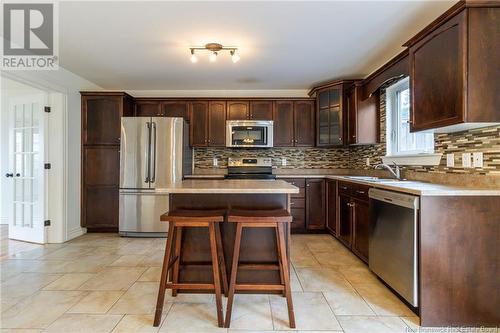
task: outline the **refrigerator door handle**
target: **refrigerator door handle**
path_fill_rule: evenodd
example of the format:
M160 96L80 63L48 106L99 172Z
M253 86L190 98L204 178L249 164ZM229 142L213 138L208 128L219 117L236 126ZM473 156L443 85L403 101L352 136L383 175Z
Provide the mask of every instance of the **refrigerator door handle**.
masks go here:
M147 141L145 149L146 159L145 158L146 163L145 174L145 183L149 183L150 181L150 159L151 139L151 124L150 122L146 122L147 132Z
M151 154L153 159L152 160L152 175L150 175L150 182L153 183L156 181L156 146L157 138L156 123L152 121L152 131L153 145L151 149Z

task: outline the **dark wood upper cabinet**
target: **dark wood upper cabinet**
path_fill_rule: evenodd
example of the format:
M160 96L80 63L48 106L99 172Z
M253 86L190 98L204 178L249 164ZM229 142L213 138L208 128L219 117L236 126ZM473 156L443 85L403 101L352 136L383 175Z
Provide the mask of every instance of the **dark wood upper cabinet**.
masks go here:
M315 118L314 101L294 101L294 145L297 146L301 146L305 147L310 146L314 146L315 140Z
M249 112L250 117L249 118L253 120L273 120L273 101L269 100L264 100L266 101L250 101L250 114Z
M352 248L353 252L359 256L363 261L368 262L369 254L369 243L370 223L369 204L368 202L354 199L352 201L352 223L353 231L352 244Z
M185 119L187 121L189 121L189 102L185 101L169 101L165 102L162 102L162 115L166 117L181 117Z
M299 146L303 147L314 146L315 140L315 112L314 101L308 100L279 100L275 102L273 114L274 122L274 146L280 147L288 147Z
M134 116L139 117L154 117L163 116L161 105L160 101L136 101L134 107L135 108L134 112Z
M343 84L340 83L333 86L322 89L317 92L317 133L316 144L323 147L344 145L344 130L343 99Z
M247 101L228 101L227 104L227 120L245 120L249 119L250 115L249 110L249 102Z
M337 222L337 181L331 179L327 179L326 182L326 227L332 235L336 236Z
M225 147L226 122L226 101L209 101L208 124L208 145L216 147Z
M379 142L379 130L380 126L379 111L379 94L375 93L363 100L361 83L357 83L346 89L345 105L347 118L347 132L348 144L352 145L361 144L374 144Z
M208 146L208 123L209 103L206 101L194 101L190 103L190 138L191 146L196 147L204 147Z
M274 119L274 135L273 142L274 146L278 147L283 146L288 147L294 145L294 105L293 101L286 101L276 101L275 103L273 119Z
M82 103L82 144L87 145L119 145L120 141L121 121L121 116L132 116L132 106L131 99L128 95L122 94L106 94L104 93L93 95L89 93L82 93L81 101Z
M459 124L472 123L500 122L500 115L497 108L500 103L500 75L496 69L500 68L500 7L488 8L487 4L479 7L468 7L469 3L460 2L418 34L405 45L409 47L411 115L410 127L412 132L450 126L445 131L451 131L463 129Z
M307 230L323 230L325 227L325 183L324 179L306 179L306 224Z

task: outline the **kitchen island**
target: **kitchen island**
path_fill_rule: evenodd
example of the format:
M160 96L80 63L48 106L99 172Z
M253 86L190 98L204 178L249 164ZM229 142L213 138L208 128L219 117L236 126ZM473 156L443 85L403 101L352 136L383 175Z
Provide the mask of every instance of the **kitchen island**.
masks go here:
M198 180L190 179L175 184L163 190L170 194L170 210L185 209L238 209L253 210L284 209L289 210L290 196L299 192L298 188L281 180ZM180 264L179 283L190 282L210 283L212 280L210 244L206 228L190 228L183 231ZM273 229L244 229L240 255L240 262L256 264L262 264L277 263L276 238ZM279 271L268 271L246 270L238 273L238 283L280 283ZM226 265L226 272L231 272L231 265L235 234L236 230L234 224L225 222L221 224L222 242ZM287 247L289 249L290 231L288 228L285 235Z

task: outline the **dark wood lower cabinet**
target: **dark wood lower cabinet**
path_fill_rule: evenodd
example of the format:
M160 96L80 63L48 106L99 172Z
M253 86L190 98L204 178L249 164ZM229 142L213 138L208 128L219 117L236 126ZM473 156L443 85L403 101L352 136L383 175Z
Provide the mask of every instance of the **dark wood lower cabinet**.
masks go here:
M364 201L354 199L351 206L352 212L352 224L353 228L352 247L352 251L360 257L363 261L367 262L369 254L369 240L370 224L369 207L369 203Z
M339 220L337 234L338 239L342 242L348 247L351 248L352 236L351 210L351 198L348 196L343 194L339 194L338 199L339 197Z
M84 189L84 195L82 209L82 213L83 217L82 222L82 227L86 227L90 229L105 229L118 231L119 207L119 186L86 186Z
M326 227L331 234L335 236L337 228L337 181L329 179L326 182Z
M370 213L369 208L368 193L369 187L367 186L354 183L343 182L339 182L338 189L338 208L339 210L337 228L337 238L342 242L364 261L368 262L369 252Z
M325 179L306 179L306 226L307 230L325 230Z

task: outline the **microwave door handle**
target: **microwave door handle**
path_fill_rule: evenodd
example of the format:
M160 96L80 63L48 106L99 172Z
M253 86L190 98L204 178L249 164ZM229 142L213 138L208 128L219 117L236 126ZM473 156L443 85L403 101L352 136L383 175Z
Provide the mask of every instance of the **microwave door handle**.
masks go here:
M145 146L145 161L146 165L145 170L145 183L149 183L150 181L150 155L151 137L151 133L150 122L146 122L146 126L147 130L146 132L147 138Z
M152 160L151 164L152 170L152 175L149 182L154 183L156 180L156 152L157 144L156 146L157 138L156 123L152 121L152 140L153 144L151 148L151 152Z

